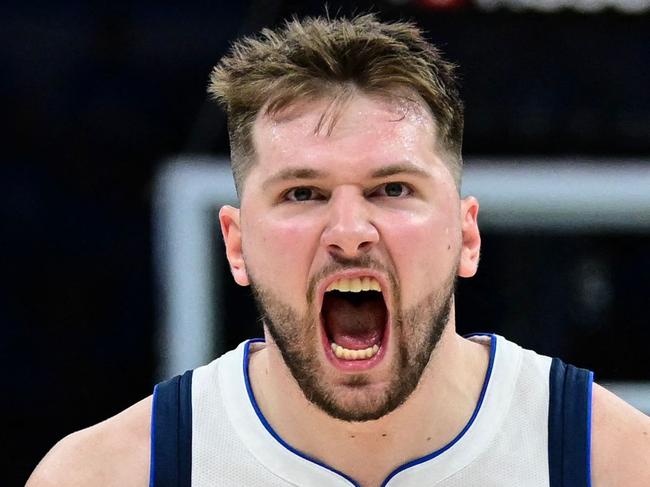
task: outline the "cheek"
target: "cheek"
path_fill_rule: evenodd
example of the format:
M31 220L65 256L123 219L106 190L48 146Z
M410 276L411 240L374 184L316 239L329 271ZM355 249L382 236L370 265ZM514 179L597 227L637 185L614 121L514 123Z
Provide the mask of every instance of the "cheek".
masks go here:
M431 288L440 286L446 280L456 265L460 242L459 237L459 229L456 223L439 215L430 215L425 217L416 217L402 220L398 226L391 227L391 234L386 236L393 244L388 244L396 266L406 306L409 301L416 302L431 292Z
M272 284L285 301L289 301L284 294L289 293L294 294L304 287L304 282L309 271L309 266L313 257L314 233L313 224L299 219L285 220L275 220L271 218L261 218L245 226L243 230L243 243L247 268L254 278L262 284L267 286Z

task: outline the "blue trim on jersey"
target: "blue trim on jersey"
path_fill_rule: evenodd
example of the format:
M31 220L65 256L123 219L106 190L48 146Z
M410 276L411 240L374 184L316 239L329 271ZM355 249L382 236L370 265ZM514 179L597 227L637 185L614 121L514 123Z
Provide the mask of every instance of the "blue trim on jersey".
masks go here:
M158 395L158 384L155 384L152 399L152 410L150 422L150 472L149 487L155 487L156 483L156 470L153 465L156 465L156 446L157 430L156 426Z
M154 391L152 410L150 487L190 487L191 483L192 432L191 394L192 370L156 385Z
M593 373L587 370L564 364L561 360L554 358L551 364L549 380L548 456L550 487L589 487L591 483L590 449L591 439L591 397Z
M491 375L496 355L497 340L495 334L475 334L471 336L491 336L489 363L479 399L470 419L463 429L450 443L430 454L415 460L406 463L392 471L386 478L381 485L383 487L395 476L402 471L435 458L453 446L467 431L471 426L477 416L483 401ZM258 417L265 428L272 436L278 442L289 451L305 459L339 475L347 480L355 486L360 485L350 477L335 469L295 449L288 444L275 432L262 413L255 399L250 382L248 371L249 355L250 344L265 341L262 339L254 339L247 342L244 349L243 368L245 384L249 399Z
M191 487L192 455L192 399L191 395L192 379L193 371L188 371L181 376L179 392L181 405L179 419L179 472L180 486Z
M399 473L409 468L426 462L442 454L450 448L461 439L471 426L476 418L483 402L487 389L491 375L495 359L497 346L497 340L494 334L477 333L470 336L491 336L489 363L478 402L469 421L457 436L446 445L430 454L406 463L392 471L380 486L384 487L395 476Z
M592 394L593 390L594 374L592 371L590 371L588 381L588 400L587 423L587 450L586 454L588 487L591 487L592 482L591 467L591 456L592 434L592 402L593 398Z
M321 462L294 448L284 441L274 430L268 422L261 411L257 402L254 396L250 382L248 371L249 355L249 348L252 343L264 342L264 339L252 339L246 343L244 351L243 368L245 384L249 399L258 417L265 428L278 443L291 452L302 458L318 465L344 478L356 487L361 487L352 478L333 468Z

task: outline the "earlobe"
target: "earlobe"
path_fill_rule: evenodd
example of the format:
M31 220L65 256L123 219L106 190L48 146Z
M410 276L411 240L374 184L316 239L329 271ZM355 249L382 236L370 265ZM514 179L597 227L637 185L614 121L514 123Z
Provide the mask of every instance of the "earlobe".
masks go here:
M240 219L240 210L231 206L226 205L221 208L219 212L219 219L226 249L226 255L229 263L230 269L235 281L242 286L250 285L243 256Z
M477 218L478 216L479 204L476 198L470 196L462 200L460 205L461 217L462 243L458 273L458 277L473 277L477 272L480 254L481 241Z

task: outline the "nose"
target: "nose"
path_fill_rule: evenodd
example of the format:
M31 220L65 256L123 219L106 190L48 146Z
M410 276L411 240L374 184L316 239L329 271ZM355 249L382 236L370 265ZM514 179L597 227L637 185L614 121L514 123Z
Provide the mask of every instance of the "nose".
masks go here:
M379 232L371 220L370 215L370 205L365 196L355 188L340 188L331 195L328 206L327 224L321 236L321 243L327 248L328 252L338 257L351 258L357 257L361 254L366 253L379 241Z

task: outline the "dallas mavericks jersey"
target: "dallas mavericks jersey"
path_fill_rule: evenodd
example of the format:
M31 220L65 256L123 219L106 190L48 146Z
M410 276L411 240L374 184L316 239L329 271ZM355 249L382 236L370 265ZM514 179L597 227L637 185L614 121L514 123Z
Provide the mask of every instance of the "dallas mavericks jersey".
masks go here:
M396 469L384 480L382 487L465 487L470 486L493 487L585 487L590 485L590 442L592 373L522 348L498 335L475 335L472 340L490 343L490 360L480 398L471 419L457 437L444 447L426 456L409 462ZM150 487L277 487L294 486L317 487L349 487L357 485L353 479L293 448L274 431L260 410L253 395L247 371L249 353L259 340L250 340L209 364L157 385L154 390L152 415Z

